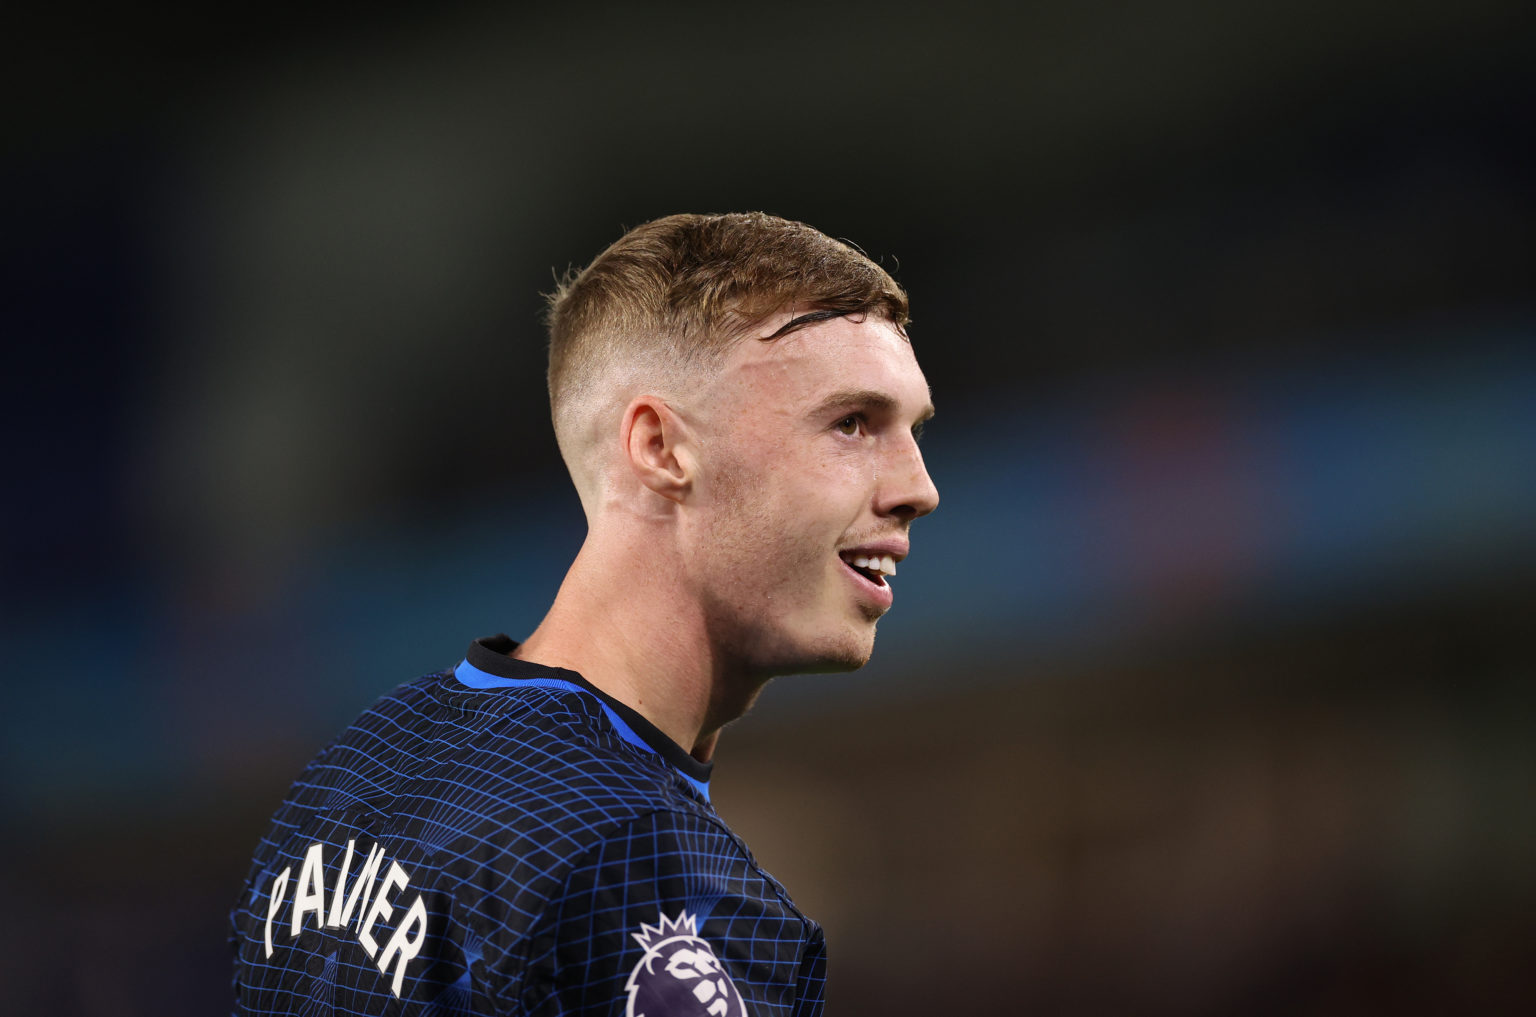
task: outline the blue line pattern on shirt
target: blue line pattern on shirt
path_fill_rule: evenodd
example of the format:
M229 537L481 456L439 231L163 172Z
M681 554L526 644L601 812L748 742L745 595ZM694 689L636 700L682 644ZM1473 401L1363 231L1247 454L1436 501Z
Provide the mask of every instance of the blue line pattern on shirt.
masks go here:
M645 951L635 940L643 925L692 917L752 1017L821 1015L825 973L824 936L712 810L705 785L669 764L589 690L558 678L505 679L464 665L402 686L369 709L301 773L257 847L244 891L231 915L237 1014L378 1013L625 1015L626 983Z

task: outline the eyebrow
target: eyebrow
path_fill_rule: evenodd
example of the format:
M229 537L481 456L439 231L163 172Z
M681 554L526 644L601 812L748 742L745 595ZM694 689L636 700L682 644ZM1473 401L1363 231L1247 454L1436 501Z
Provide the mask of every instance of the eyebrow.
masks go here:
M844 406L858 405L880 412L894 414L899 407L899 402L887 393L868 389L847 389L833 393L821 401L812 411L812 415L818 416ZM915 422L917 426L934 417L935 411L934 406L930 403L923 407Z

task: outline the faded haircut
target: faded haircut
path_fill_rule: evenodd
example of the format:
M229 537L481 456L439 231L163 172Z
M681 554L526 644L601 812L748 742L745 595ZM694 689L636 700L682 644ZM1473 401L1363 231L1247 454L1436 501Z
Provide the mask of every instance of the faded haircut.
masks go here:
M569 272L548 297L549 358L548 383L556 437L585 503L587 464L576 461L611 406L631 384L657 384L718 365L735 342L776 313L793 308L796 316L764 342L834 316L876 315L903 332L908 320L908 296L887 272L855 248L799 222L754 212L710 215L680 214L657 219L632 229L581 270Z

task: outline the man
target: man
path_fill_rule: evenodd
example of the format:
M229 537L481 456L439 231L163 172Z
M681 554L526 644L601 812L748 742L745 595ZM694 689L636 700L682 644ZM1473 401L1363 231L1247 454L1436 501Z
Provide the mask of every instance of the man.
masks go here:
M893 603L888 578L907 553L909 524L938 504L916 443L930 397L905 332L907 297L889 276L860 253L804 225L761 214L669 216L630 231L551 297L549 385L556 436L587 515L589 533L545 619L521 645L503 636L477 641L457 667L401 687L377 703L302 773L259 847L233 920L238 1011L254 1013L470 1013L754 1017L821 1014L825 950L820 932L710 808L708 782L717 736L776 674L857 669L870 657L877 621Z

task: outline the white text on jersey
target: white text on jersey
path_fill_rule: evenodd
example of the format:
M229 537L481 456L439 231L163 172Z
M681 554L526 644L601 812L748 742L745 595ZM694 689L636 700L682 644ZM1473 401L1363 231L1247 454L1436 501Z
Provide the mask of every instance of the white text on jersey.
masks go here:
M392 993L399 998L408 962L415 958L425 942L427 913L423 897L418 894L381 952L374 936L374 927L380 919L388 921L409 881L409 875L393 860L380 880L379 873L386 860L381 847L375 842L344 897L356 842L350 839L331 894L328 913L324 883L324 844L316 842L308 846L295 886L291 920L278 923L291 939L298 936L311 912L315 929L354 927L357 940L386 976L393 962ZM284 868L271 883L264 936L265 957L273 956L273 925L287 897L292 866Z

